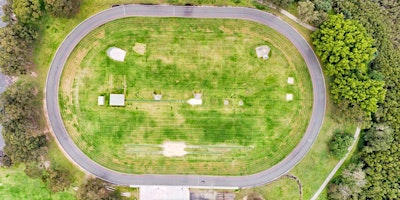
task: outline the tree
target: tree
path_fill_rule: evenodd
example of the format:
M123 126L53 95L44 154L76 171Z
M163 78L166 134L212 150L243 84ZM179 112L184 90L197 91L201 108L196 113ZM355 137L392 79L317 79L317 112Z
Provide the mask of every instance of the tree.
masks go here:
M77 198L81 200L88 200L109 199L113 199L118 200L116 199L121 199L121 196L119 194L118 190L112 191L107 190L105 187L106 183L99 179L88 179L84 184L79 187L77 194Z
M305 1L300 1L298 4L297 10L299 15L300 20L305 21L303 22L309 23L316 20L318 17L318 12L316 11L314 11L314 5L311 1L307 0Z
M385 98L386 91L384 88L384 81L373 80L365 77L364 80L358 78L354 76L346 76L344 77L336 77L331 84L331 92L333 100L337 103L345 100L349 103L348 107L359 105L361 109L365 111L365 115L376 112L378 107L378 103L382 102Z
M365 144L364 148L363 146L363 151L369 153L371 153L375 151L385 151L389 149L390 149L392 143L393 143L394 139L393 134L393 130L387 125L382 123L380 124L375 124L372 128L365 132L364 138Z
M28 128L32 126L32 124L29 124L30 122L35 123L34 121L30 121L30 119L34 118L33 105L33 101L35 97L33 93L34 87L26 82L17 82L6 89L0 96L0 105L3 110L0 116L0 122L3 126L5 131L8 131L14 133L20 132L24 132Z
M356 72L366 73L368 70L368 64L372 59L376 49L372 47L374 40L367 33L365 29L361 24L354 20L345 20L343 14L330 16L321 26L320 29L316 31L312 34L313 42L316 48L316 52L320 57L329 76L341 76Z
M39 165L35 162L31 163L26 164L24 171L26 175L30 177L31 178L42 178L43 174L44 174L44 170L38 166Z
M14 23L16 24L9 25L4 28L0 29L0 38L3 38L0 41L0 46L3 48L0 48L0 67L3 73L10 76L15 76L25 74L27 70L26 68L31 64L30 59L32 52L32 45L34 41L38 36L37 30L29 25L22 25L19 23Z
M50 12L53 15L57 17L71 17L75 15L79 10L80 4L80 0L44 0L46 10Z
M46 143L46 138L44 135L36 136L29 136L24 133L16 133L6 132L3 134L6 146L4 148L4 153L9 156L14 164L23 162L25 163L30 162L37 161L41 155L43 155L45 151L42 147L44 147Z
M332 0L313 0L313 2L315 6L316 10L320 11L327 12L331 10L332 10Z
M280 7L287 8L290 4L294 3L294 0L271 0L269 1L276 5Z
M6 3L2 6L3 14L2 20L5 22L10 23L11 23L15 20L13 16L12 5L13 0L6 0Z
M23 23L27 23L34 22L41 17L42 13L41 2L40 0L13 0L12 7L14 13L19 21Z
M337 158L340 159L347 153L348 149L353 141L354 139L352 135L347 133L337 132L336 132L329 143L329 150L332 155Z
M328 195L329 199L345 200L346 199L357 199L361 192L362 192L362 188L367 184L367 181L365 177L365 174L362 169L362 165L361 164L355 165L356 164L351 164L345 169L344 169L341 175L333 180L329 185L328 190Z
M33 93L33 86L23 81L19 81L7 88L6 91L0 94L0 107L2 110L0 117L0 122L3 126L3 130L2 132L6 145L4 149L5 154L11 159L12 163L36 161L45 151L42 147L44 147L46 143L46 137L42 134L31 134L35 131L31 128L36 126L37 120L34 120L36 115L33 108L33 103L35 96Z
M48 173L47 177L45 177L47 180L48 181L47 186L52 192L58 192L63 191L69 187L70 187L71 183L71 175L70 175L68 170L56 169L52 169L48 171Z

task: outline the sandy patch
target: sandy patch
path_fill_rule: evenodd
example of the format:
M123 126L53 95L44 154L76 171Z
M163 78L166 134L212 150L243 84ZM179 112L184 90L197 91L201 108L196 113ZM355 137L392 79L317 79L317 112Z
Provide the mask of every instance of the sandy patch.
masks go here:
M111 47L107 49L107 54L111 59L122 62L124 61L126 53L126 51L116 47Z
M135 47L134 45L133 50L134 51L139 54L142 55L144 55L146 51L146 46L148 45L140 43L135 43Z
M162 144L163 150L163 155L167 157L182 156L184 156L188 153L185 151L186 145L184 142L166 142Z

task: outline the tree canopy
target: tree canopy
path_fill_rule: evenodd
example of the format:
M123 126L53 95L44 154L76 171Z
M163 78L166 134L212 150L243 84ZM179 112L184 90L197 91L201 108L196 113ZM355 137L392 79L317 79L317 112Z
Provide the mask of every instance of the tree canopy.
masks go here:
M80 0L44 0L46 10L50 12L53 15L57 17L71 17L75 15L79 10L80 4Z
M33 22L40 18L42 15L42 5L40 0L13 0L12 4L12 8L15 15L16 15L17 19L23 23L28 23Z
M372 37L368 35L365 29L361 24L354 20L346 20L342 14L330 16L321 26L319 30L316 31L312 34L313 42L316 48L316 52L320 57L326 69L328 75L333 76L343 76L353 72L358 72L366 73L368 69L368 63L371 61L376 50L373 46L374 41Z

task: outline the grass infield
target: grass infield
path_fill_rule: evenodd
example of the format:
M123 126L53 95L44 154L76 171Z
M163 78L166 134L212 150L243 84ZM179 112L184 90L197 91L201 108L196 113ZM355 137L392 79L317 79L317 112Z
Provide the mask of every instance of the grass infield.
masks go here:
M122 19L110 22L96 29L83 39L70 56L64 69L60 86L60 101L61 113L68 132L80 148L93 160L106 167L119 171L129 173L192 174L237 175L254 173L272 166L284 158L299 142L307 126L311 112L312 102L312 87L306 66L300 54L288 40L273 30L263 25L247 21L219 19L139 18ZM159 146L166 141L184 142L190 147L185 149L189 154L183 157L164 157ZM126 95L126 107L110 107L107 100L110 93L122 93ZM109 47L117 47L126 51L125 62L118 62L107 57L106 52ZM266 61L256 57L255 48L261 45L268 45L271 49L270 58ZM184 102L193 97L194 92L202 92L203 106L192 106ZM106 96L106 106L97 106L97 98L100 94ZM154 92L162 94L162 101L152 101ZM294 101L286 101L286 93L293 93ZM295 85L287 84L288 77L294 77ZM135 44L146 44L143 56L143 45L139 45L134 48Z

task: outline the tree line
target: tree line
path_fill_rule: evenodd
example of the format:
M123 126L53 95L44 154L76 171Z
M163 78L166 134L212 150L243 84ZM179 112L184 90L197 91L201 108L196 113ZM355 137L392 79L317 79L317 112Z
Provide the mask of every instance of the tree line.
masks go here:
M364 1L354 0L329 0L331 7L330 11L331 15L320 25L320 29L312 34L313 42L316 48L316 52L320 57L326 73L333 78L330 85L332 97L336 104L336 115L341 115L346 120L351 120L356 123L361 123L365 129L362 135L359 151L353 156L351 164L346 167L341 174L330 183L328 195L330 199L400 199L400 168L399 164L400 150L400 57L400 1L394 1L368 0Z
M70 187L70 185L74 180L68 169L64 169L53 164L50 166L46 166L47 145L49 136L44 133L38 119L41 118L39 109L36 105L37 101L41 101L41 96L37 94L39 90L26 75L33 69L34 65L32 57L36 40L40 37L41 21L43 15L49 14L55 17L61 17L66 18L73 17L79 10L80 0L7 0L7 3L3 7L4 16L2 20L8 23L6 27L0 29L0 69L3 74L14 77L18 80L6 89L0 96L0 123L3 127L2 133L5 141L4 156L2 161L4 166L9 167L16 164L24 163L26 167L24 171L29 176L33 178L41 178L52 192L62 191ZM119 193L105 190L103 186L107 185L103 181L95 179L88 179L79 189L77 195L78 199L120 199Z

